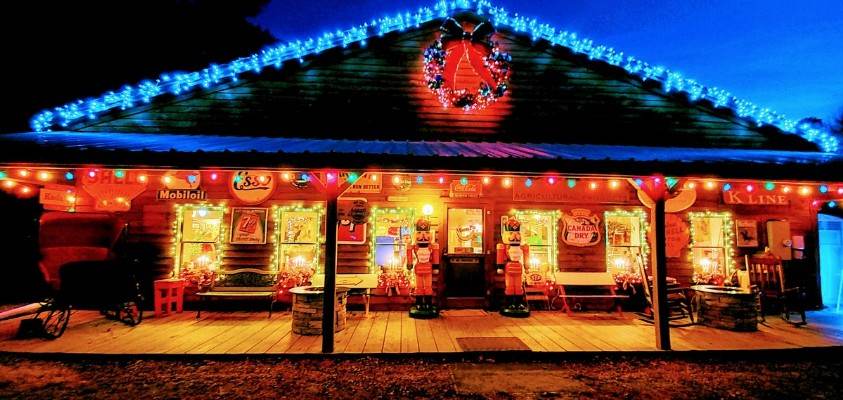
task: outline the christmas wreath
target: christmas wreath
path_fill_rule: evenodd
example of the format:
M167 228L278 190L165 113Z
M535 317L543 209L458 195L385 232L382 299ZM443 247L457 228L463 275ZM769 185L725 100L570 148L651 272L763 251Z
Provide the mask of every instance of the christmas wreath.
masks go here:
M487 21L479 24L470 32L466 32L461 24L453 18L447 18L440 28L440 37L424 51L424 73L427 86L436 94L443 106L452 106L470 110L480 110L495 102L507 92L511 72L511 55L500 50L497 43L490 40L495 28ZM457 69L464 57L480 79L479 87L475 89L471 88L457 87Z

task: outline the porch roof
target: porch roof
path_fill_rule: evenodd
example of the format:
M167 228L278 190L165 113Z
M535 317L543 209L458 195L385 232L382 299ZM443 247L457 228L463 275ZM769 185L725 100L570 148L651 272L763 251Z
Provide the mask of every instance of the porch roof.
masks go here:
M0 151L9 162L98 163L171 165L180 164L233 166L261 163L278 164L329 164L352 167L377 163L384 167L444 168L469 169L505 166L509 170L528 172L533 169L569 169L578 169L589 172L603 172L606 166L623 167L633 170L647 169L675 173L709 173L728 172L724 175L740 175L744 171L732 170L731 166L743 166L757 175L757 171L797 174L803 169L821 177L826 169L830 176L841 170L843 155L830 153L760 149L725 149L577 144L440 141L316 139L301 138L168 134L55 131L51 132L29 132L0 135ZM319 158L313 155L330 155Z

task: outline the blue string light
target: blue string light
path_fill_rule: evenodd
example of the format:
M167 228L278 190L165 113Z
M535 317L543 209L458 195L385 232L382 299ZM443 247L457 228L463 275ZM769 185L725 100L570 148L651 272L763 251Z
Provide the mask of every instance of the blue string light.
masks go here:
M729 183L725 183L722 188L723 191L726 192L731 190L732 189L732 185Z
M67 181L71 181L75 179L75 176L73 172L69 171L67 172L66 172L64 176Z
M789 119L783 115L738 98L719 88L705 86L663 66L651 65L610 47L595 44L592 40L580 37L575 33L559 30L551 26L492 5L489 0L440 0L431 7L423 7L412 13L406 12L373 20L348 29L325 33L315 39L299 40L269 47L251 56L239 58L226 64L213 64L203 70L187 73L162 74L158 79L143 81L135 86L125 85L117 92L109 92L97 98L81 100L40 112L31 119L31 127L38 132L48 131L58 126L65 127L83 118L95 119L110 110L131 108L139 103L148 103L157 97L167 93L177 95L198 87L209 88L218 84L237 81L240 74L248 71L259 73L267 66L281 67L284 61L295 60L303 63L306 57L336 47L346 47L356 42L364 47L368 38L384 35L451 15L456 10L466 10L490 18L496 26L511 29L516 32L529 34L534 41L545 40L554 45L566 47L589 58L620 67L642 79L661 82L665 92L685 92L692 101L708 100L716 107L730 107L740 117L749 119L759 126L772 124L786 132L797 134L816 144L825 152L838 152L839 140L828 131Z

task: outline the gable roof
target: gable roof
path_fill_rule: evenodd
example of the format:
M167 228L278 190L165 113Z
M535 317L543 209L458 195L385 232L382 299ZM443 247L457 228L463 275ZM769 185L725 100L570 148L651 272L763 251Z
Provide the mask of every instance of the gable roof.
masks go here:
M423 25L460 11L468 11L488 18L497 26L522 34L529 34L534 41L545 41L553 47L565 48L576 54L620 68L648 83L659 83L662 90L668 94L684 93L690 102L714 109L729 108L739 118L749 122L757 128L775 127L785 132L796 134L818 146L823 152L837 152L838 140L834 136L805 124L799 125L794 121L772 111L735 97L726 91L715 87L706 87L662 66L652 65L566 31L561 31L532 19L510 13L484 0L459 0L449 2L441 1L432 6L370 21L344 31L326 33L316 38L282 44L265 49L258 53L224 64L212 65L200 71L165 74L155 80L145 81L135 85L127 85L118 91L107 93L96 98L81 100L37 114L32 120L32 128L39 132L79 124L86 120L95 120L116 110L137 109L164 95L178 96L201 89L215 89L231 86L245 73L258 74L267 70L276 70L290 60L300 60L333 49L355 45L364 46L369 39Z

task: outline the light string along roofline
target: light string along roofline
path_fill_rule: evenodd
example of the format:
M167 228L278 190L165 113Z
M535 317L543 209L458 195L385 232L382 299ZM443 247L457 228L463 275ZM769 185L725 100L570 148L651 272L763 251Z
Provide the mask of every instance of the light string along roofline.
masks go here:
M367 39L412 27L417 27L434 19L448 17L452 12L465 10L489 17L495 25L530 34L533 40L546 40L552 44L566 47L593 60L599 60L621 68L643 79L661 82L666 93L685 92L691 101L708 100L716 107L729 107L740 117L750 120L759 126L768 125L775 126L786 132L798 134L805 139L816 144L825 152L838 152L840 140L829 132L807 123L799 123L771 110L734 96L727 91L716 87L707 87L663 66L650 64L612 48L597 44L572 32L562 31L533 19L510 13L503 8L495 7L488 0L442 0L429 7L423 7L414 12L405 12L372 20L346 30L327 32L318 37L278 44L246 57L242 57L226 64L212 64L201 71L166 73L154 80L145 80L134 86L126 85L117 91L110 91L96 98L82 99L36 114L31 121L31 127L38 132L50 131L53 127L65 127L84 118L95 119L107 112L117 109L124 110L149 101L164 94L180 95L199 86L206 89L218 84L237 81L240 74L247 72L259 73L266 67L280 68L284 62L297 59L302 62L305 56L316 54L328 49L358 43L364 47Z

